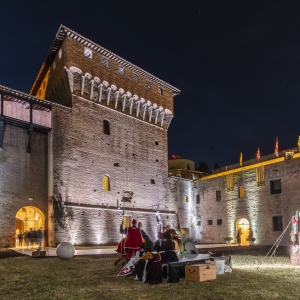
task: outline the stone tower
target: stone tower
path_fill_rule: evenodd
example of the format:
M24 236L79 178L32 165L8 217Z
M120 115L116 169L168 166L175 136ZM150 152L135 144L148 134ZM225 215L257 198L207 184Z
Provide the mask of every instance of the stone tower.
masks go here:
M173 97L181 91L64 26L61 26L31 90L30 94L70 108L65 110L58 106L52 106L52 129L49 137L48 160L49 164L48 177L48 221L49 243L53 245L63 241L68 241L78 244L104 244L115 243L120 239L119 226L124 215L128 218L136 218L143 223L144 230L155 240L159 222L165 220L175 226L178 221L175 213L176 206L168 195L167 134L168 127L173 116Z

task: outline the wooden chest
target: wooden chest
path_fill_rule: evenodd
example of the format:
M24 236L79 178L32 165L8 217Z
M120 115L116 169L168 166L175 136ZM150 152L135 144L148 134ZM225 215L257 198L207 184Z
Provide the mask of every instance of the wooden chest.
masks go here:
M185 279L201 282L211 280L215 280L216 278L216 265L208 264L199 264L195 265L186 265L185 268Z

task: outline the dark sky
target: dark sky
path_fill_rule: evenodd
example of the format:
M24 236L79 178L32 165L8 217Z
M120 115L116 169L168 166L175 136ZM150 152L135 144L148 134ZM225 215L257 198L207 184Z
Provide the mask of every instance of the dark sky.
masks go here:
M276 137L279 137L279 151L297 146L300 117L300 1L227 1L223 0L187 1L152 0L132 1L105 1L97 0L83 1L53 0L49 1L9 0L0 4L0 35L1 39L0 56L0 84L28 93L61 23L178 88L183 92L174 98L175 114L169 129L169 155L173 154L194 160L198 165L199 161L206 161L211 169L216 161L222 166L238 163L241 151L245 160L255 158L258 146L262 155L273 153Z

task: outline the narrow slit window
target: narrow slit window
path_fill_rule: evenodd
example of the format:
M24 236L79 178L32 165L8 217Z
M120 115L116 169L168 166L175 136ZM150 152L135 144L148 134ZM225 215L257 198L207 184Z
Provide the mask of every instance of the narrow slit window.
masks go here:
M107 135L110 135L110 122L107 120L103 120L103 133Z
M200 195L196 195L196 204L200 204Z
M218 190L216 192L216 201L221 201L221 192L222 191Z
M105 175L103 177L103 190L108 191L110 191L110 180L109 176Z
M188 200L188 196L186 195L184 195L184 202L186 202L187 204Z
M273 231L283 231L282 216L274 216L272 217L273 225Z

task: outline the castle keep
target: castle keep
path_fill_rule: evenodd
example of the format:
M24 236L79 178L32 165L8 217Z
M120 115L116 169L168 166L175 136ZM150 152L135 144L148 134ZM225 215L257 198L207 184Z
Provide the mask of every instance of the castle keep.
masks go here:
M221 169L214 174L206 176L193 170L192 160L182 167L170 162L173 168L168 171L167 146L167 132L174 114L173 97L181 91L66 27L61 25L29 95L0 85L0 246L15 245L15 233L33 228L42 229L45 235L45 244L55 246L64 240L79 245L116 244L120 239L119 226L123 219L127 224L134 217L143 223L143 228L154 242L162 224L181 229L186 236L202 243L222 243L225 236L232 236L234 240L239 227L243 230L242 244L249 244L245 237L250 226L258 244L273 244L282 232L299 206L300 155L297 149L293 149L293 159L285 153L262 158L260 162L254 161ZM282 240L289 245L289 234Z
M6 219L1 218L1 244L11 244L15 233L15 222L16 214L20 230L34 226L34 219L38 219L47 233L49 246L54 245L62 241L68 241L78 244L100 244L115 243L120 239L119 228L124 213L128 220L134 216L143 222L145 230L154 241L156 237L158 220L165 220L178 227L178 219L175 213L177 207L168 194L167 153L167 130L173 116L173 97L179 90L107 50L65 27L61 26L31 90L31 96L7 89L7 93L2 89L2 135L1 166L3 179L1 189L1 209ZM37 127L47 114L47 122L42 131ZM20 125L9 121L11 117L26 122ZM45 114L38 118L35 107ZM15 188L18 180L27 182ZM12 100L9 94L16 95Z

